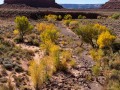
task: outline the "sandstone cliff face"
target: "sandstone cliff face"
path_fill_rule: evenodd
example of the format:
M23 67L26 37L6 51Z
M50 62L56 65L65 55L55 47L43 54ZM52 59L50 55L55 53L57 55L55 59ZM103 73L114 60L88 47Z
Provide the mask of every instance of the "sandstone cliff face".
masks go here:
M62 8L61 6L56 3L55 4L55 0L4 0L4 3L9 4L25 4L29 6L36 7L49 7Z
M101 8L104 9L120 9L120 0L110 0L104 4Z

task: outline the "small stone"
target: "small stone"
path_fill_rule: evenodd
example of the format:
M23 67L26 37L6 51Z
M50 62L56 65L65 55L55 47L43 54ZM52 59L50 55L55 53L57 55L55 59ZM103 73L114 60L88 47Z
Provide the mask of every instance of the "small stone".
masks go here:
M19 66L15 66L15 71L18 72L23 72L23 68Z
M13 66L12 64L4 64L4 67L8 70L12 70Z

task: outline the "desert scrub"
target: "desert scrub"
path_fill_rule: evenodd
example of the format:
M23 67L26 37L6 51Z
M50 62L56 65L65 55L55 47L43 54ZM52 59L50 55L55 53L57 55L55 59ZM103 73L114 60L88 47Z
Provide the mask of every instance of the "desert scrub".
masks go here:
M44 43L47 41L50 41L55 43L59 36L59 34L58 30L54 29L50 30L52 29L48 29L46 30L40 34L41 41Z
M14 32L15 34L19 32L19 36L21 41L22 41L23 43L24 39L25 34L30 33L30 32L33 28L33 27L29 22L27 17L23 16L19 17L21 16L17 16L15 20L16 26L16 30Z
M83 39L81 40L89 44L94 48L98 47L98 42L97 44L98 37L102 34L100 33L108 32L112 34L112 32L113 31L109 30L110 29L105 26L98 24L94 24L82 25L83 24L79 25L79 27L74 30L75 33Z
M29 71L30 75L33 83L36 90L39 90L41 85L46 81L45 73L44 69L44 65L41 64L34 61L32 61L30 62Z
M78 18L79 19L86 19L86 16L79 15Z
M69 24L69 28L72 29L78 28L79 26L79 22L77 21L71 21Z
M60 62L60 66L61 68L60 69L64 71L66 71L71 68L75 66L76 62L75 61L72 57L72 55L71 51L62 51L61 53Z
M100 71L100 66L98 65L96 65L92 67L93 75L97 76L96 77L100 75L101 69Z
M37 89L35 90L39 90L41 86L42 84L43 86L43 82L44 83L50 79L54 72L56 72L56 62L54 57L52 56L46 56L44 57L40 60L36 61L38 60L34 61L31 61L30 63L29 72L31 77L34 84L34 87Z
M62 20L62 16L60 15L58 15L58 20Z
M116 13L112 15L111 18L115 19L119 19L120 18L120 14L118 13Z
M96 41L97 36L96 36L98 32L93 28L93 25L80 25L78 29L75 30L76 34L80 36L81 36L82 40L83 41L90 44L93 48L94 47L96 46L94 42L92 41L95 40Z
M45 19L50 22L52 22L52 23L56 21L58 17L56 16L58 15L54 15L50 14L46 16L45 15Z
M21 59L25 59L26 60L27 59L28 60L32 58L33 53L32 53L27 50L23 50L20 48L15 46L15 44L9 41L1 40L0 41L0 57L6 58L6 57L10 59L14 58L14 59L18 60Z
M65 26L69 27L69 25L71 21L72 20L64 20L62 21Z
M91 50L90 51L90 55L92 56L93 60L98 61L99 62L102 58L104 55L104 51L101 49L93 49Z
M93 28L98 32L97 35L99 35L103 32L106 32L107 31L112 33L111 30L108 30L110 29L105 26L97 23L95 24L94 24Z
M54 24L50 23L40 22L42 23L38 23L36 26L37 30L41 33L44 31L49 29L50 30L57 29L57 28Z
M56 70L59 69L60 61L60 56L61 48L57 45L56 45L53 43L49 41L45 42L43 45L42 43L40 47L43 51L44 49L45 55L46 56L50 56L54 58L54 62L55 64Z
M102 33L101 33L98 38L97 43L99 46L99 48L111 47L111 46L116 38L114 35L110 34L111 33L107 31Z
M68 14L64 16L64 20L71 20L72 19L72 15Z

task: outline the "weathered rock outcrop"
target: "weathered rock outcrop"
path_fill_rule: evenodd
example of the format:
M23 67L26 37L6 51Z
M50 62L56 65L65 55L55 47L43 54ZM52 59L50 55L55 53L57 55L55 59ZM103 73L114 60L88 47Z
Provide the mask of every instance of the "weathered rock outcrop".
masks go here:
M103 5L102 6L101 8L104 9L120 9L120 0L110 0Z
M62 8L62 6L61 6L56 3L55 4L55 0L4 0L4 3L7 4L25 4L32 7L49 7Z

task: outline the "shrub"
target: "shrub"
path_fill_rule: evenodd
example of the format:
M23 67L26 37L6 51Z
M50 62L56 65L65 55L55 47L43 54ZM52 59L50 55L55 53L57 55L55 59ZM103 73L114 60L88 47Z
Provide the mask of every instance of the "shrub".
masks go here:
M71 21L69 24L69 28L72 29L78 28L79 24L79 22L77 21Z
M98 32L97 35L99 35L103 32L109 31L110 33L110 30L105 26L101 25L97 23L98 24L94 24L93 28Z
M57 29L55 25L50 23L38 23L36 26L37 30L41 33L44 31L49 29L50 30Z
M64 20L71 20L72 18L73 17L69 14L68 14L64 16Z
M120 18L120 14L116 13L112 15L111 18L115 19L119 19Z
M19 32L19 34L21 41L23 41L24 35L30 32L33 28L33 27L29 22L27 18L28 17L22 16L23 17L18 16L18 18L17 16L15 20L16 26L16 30L20 31Z
M96 76L100 75L100 70L101 72L100 67L99 65L96 65L92 67L93 74Z
M111 81L108 87L108 90L120 90L120 86L119 82L115 82Z
M48 20L47 21L51 22L55 22L57 20L57 16L55 15L50 14L44 17Z
M119 70L118 70L112 69L114 70L111 70L110 76L109 74L110 80L111 80L115 81L120 80L120 74Z
M113 69L120 70L120 59L112 61L112 63L110 63L110 68Z
M63 24L68 27L71 21L72 20L63 20Z
M32 79L34 85L36 89L37 90L39 90L41 85L46 81L47 81L52 74L54 70L53 59L50 57L46 57L42 59L40 63L38 60L38 63L36 59L36 61L31 61L30 64L29 69L30 75Z
M44 73L45 71L45 77L47 81L53 74L56 70L56 69L55 65L56 67L55 63L56 65L55 60L52 56L46 56L44 57L43 57L40 63L41 66L42 64L43 68Z
M100 59L104 56L104 52L100 49L97 50L93 49L90 51L90 55L92 56L93 60L98 60L96 61L102 60Z
M101 36L100 34L97 41L97 43L99 46L99 48L110 47L116 38L115 36L110 34L111 33L107 31L102 33L101 32Z
M60 15L58 15L58 20L62 20L62 16Z
M63 51L61 55L61 65L60 65L62 70L66 70L65 71L68 69L73 68L71 67L75 66L75 61L72 57L72 53L69 51Z
M78 18L79 19L86 19L86 16L79 15Z
M55 29L51 29L53 30L47 29L49 30L46 30L42 33L41 33L40 37L42 42L45 43L47 41L55 42L58 38L59 36L59 32Z
M102 19L102 16L97 16L97 19Z
M51 55L54 59L54 61L56 69L59 69L60 67L60 47L56 45L52 45L50 49L50 57Z
M44 32L42 31L46 30L47 24L45 23L38 23L36 26L37 30L41 32Z
M94 40L98 39L97 38L98 31L93 28L93 25L81 25L76 31L77 34L82 37L82 40L87 43L88 43L93 47L95 47L95 43L92 41Z

